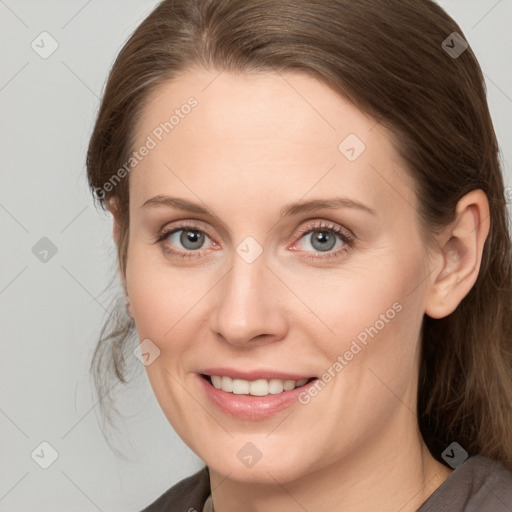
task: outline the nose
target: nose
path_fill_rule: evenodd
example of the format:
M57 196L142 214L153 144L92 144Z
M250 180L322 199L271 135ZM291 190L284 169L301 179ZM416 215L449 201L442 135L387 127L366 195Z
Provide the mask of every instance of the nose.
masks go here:
M287 333L289 315L286 315L283 285L268 267L263 254L253 262L249 263L234 253L232 268L215 288L215 293L212 298L216 305L210 319L212 332L231 345L242 347L251 347L269 344L283 339Z

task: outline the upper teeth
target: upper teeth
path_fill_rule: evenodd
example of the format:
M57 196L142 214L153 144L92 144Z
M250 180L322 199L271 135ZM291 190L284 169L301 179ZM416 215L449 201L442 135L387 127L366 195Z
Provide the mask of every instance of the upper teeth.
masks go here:
M289 391L294 389L307 383L309 379L302 379L297 381L293 380L269 379L261 379L253 381L249 381L240 379L235 379L225 376L211 376L211 381L215 388L236 394L249 394L255 396L265 396L269 394L278 394L284 391Z

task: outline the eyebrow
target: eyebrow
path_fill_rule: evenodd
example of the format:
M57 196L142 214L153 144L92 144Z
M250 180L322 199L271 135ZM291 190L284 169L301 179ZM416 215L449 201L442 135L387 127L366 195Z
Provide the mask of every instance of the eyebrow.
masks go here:
M335 197L330 199L318 199L294 203L284 206L280 211L280 218L324 209L350 208L360 210L375 216L377 215L375 210L362 203L343 197ZM214 216L210 210L200 205L181 198L173 197L162 195L158 195L144 202L141 208L158 207L168 207L175 208L197 214L201 214L210 216Z

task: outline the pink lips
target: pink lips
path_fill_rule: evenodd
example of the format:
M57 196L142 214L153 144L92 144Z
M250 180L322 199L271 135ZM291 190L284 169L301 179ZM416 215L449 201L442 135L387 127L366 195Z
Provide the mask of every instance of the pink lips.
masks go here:
M298 397L309 383L295 389L277 394L270 394L266 396L238 395L215 388L207 378L198 374L199 383L207 397L214 405L224 413L242 419L257 420L266 418L293 405L298 402ZM243 372L239 370L222 368L209 368L201 371L200 373L207 376L216 375L251 381L262 379L299 380L311 377L298 374L291 374L270 370L247 371Z

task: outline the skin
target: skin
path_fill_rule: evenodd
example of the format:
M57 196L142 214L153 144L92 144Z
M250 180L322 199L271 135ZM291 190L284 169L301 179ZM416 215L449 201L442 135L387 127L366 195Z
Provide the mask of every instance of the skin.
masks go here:
M216 512L288 512L305 510L382 511L414 511L452 472L431 456L420 435L415 414L421 325L424 313L438 319L451 313L475 283L489 226L488 200L482 191L472 191L458 202L456 219L437 237L435 247L427 248L421 236L413 183L384 128L322 82L297 72L238 74L193 68L159 87L148 101L135 131L137 148L155 128L193 95L199 103L131 172L129 245L125 281L139 338L152 340L161 353L146 369L153 391L166 417L187 445L209 466ZM197 372L207 367L232 367L250 370L268 368L320 377L367 327L371 326L398 301L402 308L306 406L298 403L263 420L241 419L219 411L202 391ZM333 198L336 194L364 204L375 210L375 215L353 208L323 209L280 218L279 209L300 200ZM345 243L336 236L336 246L325 253L312 244L312 234L298 235L300 227L313 228L321 222L352 232L355 245L332 257ZM191 250L179 243L180 232L154 244L162 227L175 227L184 220L207 232L202 248ZM159 194L182 198L208 208L213 216L192 213L165 206L141 207L147 200ZM365 143L367 149L352 163L338 149L339 143L352 133ZM254 262L248 264L235 250L248 235L254 238L264 251ZM250 469L236 455L250 441L263 455ZM163 246L195 254L190 259L168 254ZM113 200L114 238L120 233Z

